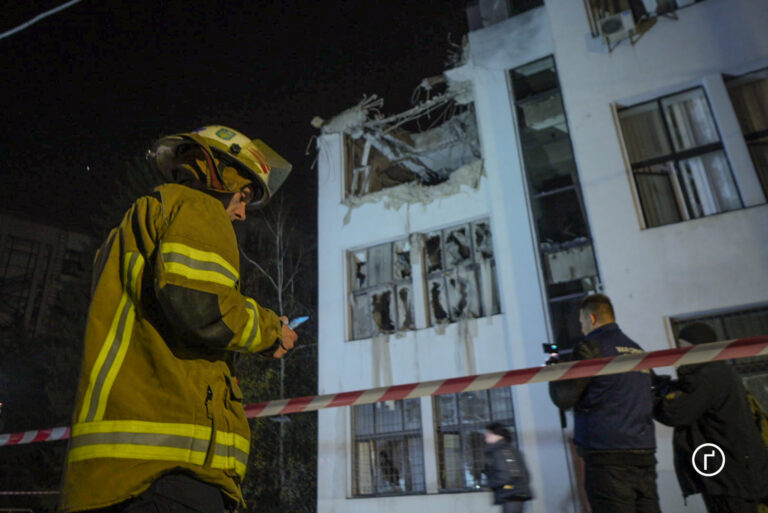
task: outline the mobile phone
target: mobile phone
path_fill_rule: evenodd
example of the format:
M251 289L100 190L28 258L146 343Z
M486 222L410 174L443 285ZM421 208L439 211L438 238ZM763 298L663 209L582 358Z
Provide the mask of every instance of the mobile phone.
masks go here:
M287 324L289 328L293 330L305 322L309 319L309 316L302 316L295 318L292 320Z

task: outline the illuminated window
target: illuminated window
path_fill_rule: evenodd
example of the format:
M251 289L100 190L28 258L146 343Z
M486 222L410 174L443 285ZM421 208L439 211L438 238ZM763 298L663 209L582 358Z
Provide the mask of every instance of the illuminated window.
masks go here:
M619 118L646 227L654 227L741 208L743 204L732 173L708 102L703 89L701 87L619 110Z

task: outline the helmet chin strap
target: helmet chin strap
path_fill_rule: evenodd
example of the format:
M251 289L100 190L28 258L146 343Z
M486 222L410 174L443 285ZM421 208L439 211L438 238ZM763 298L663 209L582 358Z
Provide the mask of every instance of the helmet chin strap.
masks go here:
M226 192L226 191L219 177L219 171L210 153L207 148L203 148L203 153L205 156L208 166L210 174L212 187L216 189L221 191Z

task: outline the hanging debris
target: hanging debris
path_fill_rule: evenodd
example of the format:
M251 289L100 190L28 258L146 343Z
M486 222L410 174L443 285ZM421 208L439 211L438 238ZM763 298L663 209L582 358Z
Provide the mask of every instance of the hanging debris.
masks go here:
M341 132L345 137L345 190L347 199L361 197L405 184L416 184L429 187L446 182L456 170L480 160L481 156L477 127L473 107L471 83L466 74L455 68L435 77L424 78L414 93L415 107L388 117L381 116L382 100L373 95L328 121L315 117L311 123L324 134Z

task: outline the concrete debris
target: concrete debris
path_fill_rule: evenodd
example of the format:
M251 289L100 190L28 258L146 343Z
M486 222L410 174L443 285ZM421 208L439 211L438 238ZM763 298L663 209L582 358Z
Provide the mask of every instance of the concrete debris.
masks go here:
M379 110L384 102L375 96L365 98L358 104L327 121L317 117L312 120L312 125L319 128L323 134L340 133L345 135L346 167L345 188L347 198L367 197L385 189L390 193L393 188L413 182L434 187L447 181L458 170L482 158L477 127L472 104L473 96L468 63L463 56L468 53L464 44L459 66L440 75L424 79L414 93L414 102L425 94L426 98L409 110L387 117L382 116Z
M322 133L333 133L346 132L353 137L360 137L362 134L362 126L369 118L371 114L378 114L380 109L383 105L383 99L379 99L375 94L370 97L365 98L355 106L342 112L329 121L323 121L321 118L315 117L312 122L313 126L320 125Z
M417 182L411 182L399 185L362 196L348 196L344 202L350 209L345 219L345 225L349 220L351 209L367 203L381 203L385 208L397 210L406 204L420 203L425 205L440 199L460 192L462 187L477 188L483 173L482 160L477 160L455 170L445 182L431 186L423 185Z

